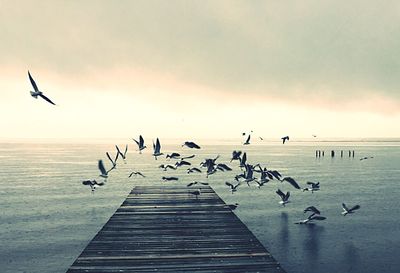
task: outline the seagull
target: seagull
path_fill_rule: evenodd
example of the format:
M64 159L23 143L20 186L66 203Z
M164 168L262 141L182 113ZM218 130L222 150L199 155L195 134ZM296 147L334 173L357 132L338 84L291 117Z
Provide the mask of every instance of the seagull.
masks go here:
M168 154L166 156L167 160L168 158L173 159L177 159L181 156L180 155L179 153L172 152L174 153Z
M234 203L236 204L231 204L227 205L229 209L233 210L232 211L236 209L239 205L238 203Z
M190 166L191 164L190 162L183 160L179 161L178 160L175 164L176 167L185 166Z
M28 75L31 83L34 90L35 91L30 91L31 96L37 99L38 96L42 98L51 104L56 105L56 104L49 99L49 98L44 95L43 96L43 92L39 90L36 84L29 71L28 70Z
M348 214L354 213L354 211L360 209L360 205L356 205L349 209L343 202L342 205L343 210L342 215L345 216Z
M194 181L192 182L188 184L187 183L187 187L191 187L191 186L199 184L204 185L208 185L210 184L206 182L202 182Z
M240 162L241 158L240 157L242 153L242 151L238 151L234 150L232 153L232 159L229 161L232 162L234 160L239 160Z
M263 137L259 137L259 138L262 142L264 140Z
M157 161L157 156L160 156L164 154L160 152L161 148L160 142L158 137L156 140L156 143L153 142L153 151L154 149L153 155Z
M275 192L280 196L281 200L279 203L280 204L284 206L291 201L288 200L290 196L290 192L288 192L285 194L279 189Z
M311 188L304 188L302 189L303 193L305 191L311 191L313 193L315 191L321 190L320 189L319 182L315 183L316 182L307 182L308 185L311 185Z
M289 183L294 187L297 189L300 189L300 186L298 184L293 178L289 177L286 177L281 180L279 181L283 182L285 181Z
M313 136L314 138L318 136L313 134L312 136Z
M240 167L242 168L246 166L247 156L246 152L244 152L242 157L240 159Z
M187 169L188 173L187 171L188 175L190 173L198 172L196 173L201 173L201 170L195 167L194 167Z
M133 175L137 176L138 175L143 177L144 179L145 175L144 175L140 172L136 171L138 172L134 171L132 172L131 173L128 177L129 177L129 178L133 176Z
M308 212L312 212L314 214L318 214L319 216L320 212L317 208L313 206L310 206L306 208L306 210L305 208L303 212L305 213Z
M184 146L188 146L186 147L190 148L200 149L200 146L193 142L187 141L182 145L182 147Z
M246 141L242 144L245 145L249 145L250 143L250 141L251 135L249 134Z
M371 157L366 157L360 158L360 161L374 158L375 157L369 156Z
M307 219L299 221L300 222L295 222L295 224L307 224L312 221L317 220L324 220L327 218L322 216L317 215L314 213L312 214L311 215L307 217Z
M139 137L139 141L138 141L134 139L133 139L136 143L137 144L139 149L139 153L141 154L143 149L147 148L146 147L144 144L144 140L141 134Z
M167 165L162 164L158 167L164 169L164 171L167 171L167 169L171 169L176 170L176 167L172 165L169 164Z
M106 183L102 182L98 182L95 180L84 180L86 181L82 181L83 186L84 185L86 185L90 186L92 193L93 193L98 186L102 186Z
M222 163L218 163L216 169L217 169L221 171L232 171L232 167L231 169L228 165Z
M126 163L126 156L128 149L128 145L126 145L124 152L125 153L122 153L117 145L115 145L117 150L117 153L123 158L125 165Z
M116 167L114 166L109 170L107 171L104 166L104 164L102 160L99 160L98 163L98 167L101 173L99 176L104 178L107 179L108 177L108 173Z
M232 194L237 191L238 186L239 188L240 182L238 184L234 185L229 182L225 182L225 184L231 188L231 190Z
M289 141L289 136L285 136L281 138L283 142L284 145L286 141Z
M163 175L162 179L165 181L176 181L180 179L176 177L164 177Z

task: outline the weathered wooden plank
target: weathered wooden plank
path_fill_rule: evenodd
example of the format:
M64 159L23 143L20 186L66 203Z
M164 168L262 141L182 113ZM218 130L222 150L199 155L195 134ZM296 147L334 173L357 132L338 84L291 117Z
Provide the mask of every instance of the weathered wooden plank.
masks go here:
M285 272L264 247L209 186L201 186L201 195L197 197L188 192L194 189L173 185L164 187L150 186L139 186L134 188L120 207L92 240L70 268L68 273L105 273L124 272L128 273L165 272L201 272L205 273L214 272Z

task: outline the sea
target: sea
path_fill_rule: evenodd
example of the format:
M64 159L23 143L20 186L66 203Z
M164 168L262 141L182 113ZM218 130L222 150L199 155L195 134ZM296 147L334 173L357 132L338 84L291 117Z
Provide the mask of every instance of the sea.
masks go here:
M150 149L151 142L147 143L148 148L139 154L135 143L131 139L126 140L78 143L70 143L23 141L3 141L0 146L0 273L50 273L65 272L124 200L135 185L184 185L195 180L208 182L227 204L240 203L235 213L255 235L287 272L309 273L320 272L384 273L400 272L400 142L396 140L375 139L371 140L290 141L284 144L280 142L267 140L244 146L238 141L215 141L199 142L200 151L182 147L179 141L166 143L161 140L163 154L175 152L185 155L196 154L195 158L188 160L195 166L205 159L220 156L216 163L225 163L233 168L231 172L218 172L207 179L205 174L188 174L183 167L175 171L164 171L157 166L174 162L161 157L155 160ZM279 171L285 177L292 177L304 188L307 181L320 182L320 191L312 193L295 189L289 183L272 180L259 189L255 184L242 184L234 194L225 184L226 180L233 183L233 177L241 172L238 162L230 162L232 150L240 150L247 153L248 162ZM115 154L115 143L122 149L129 143L126 163L119 159L116 169L111 172L105 186L98 188L93 194L88 186L82 185L82 181L88 179L100 179L97 164L99 159L103 159L107 167L111 167L105 153ZM316 206L327 219L311 225L298 225L294 223L306 217L302 210L309 206ZM280 198L275 192L278 188L285 192L291 191L290 203L284 207L279 204ZM350 215L342 216L342 202L351 207L358 204L362 207ZM178 181L163 182L161 177L168 175L180 177ZM127 177L133 171L141 171L146 177ZM325 156L319 158L314 155L316 150L325 151ZM348 155L348 151L354 151L354 157ZM330 156L331 150L335 150L335 157ZM374 157L364 160L359 159L364 157Z

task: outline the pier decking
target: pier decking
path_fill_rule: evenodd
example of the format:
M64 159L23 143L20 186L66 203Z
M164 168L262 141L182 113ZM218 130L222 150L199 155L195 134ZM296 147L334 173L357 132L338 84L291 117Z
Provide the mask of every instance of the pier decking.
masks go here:
M86 247L66 273L80 273L84 272L95 273L110 273L123 272L127 273L164 272L256 272L285 272L265 248L214 191L211 187L201 186L201 195L197 197L187 192L192 189L180 186L157 187L153 186L138 186L133 189L121 206Z

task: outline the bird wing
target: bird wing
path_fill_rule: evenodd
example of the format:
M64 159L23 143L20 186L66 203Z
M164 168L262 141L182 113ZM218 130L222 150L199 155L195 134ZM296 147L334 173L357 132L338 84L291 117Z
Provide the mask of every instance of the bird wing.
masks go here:
M281 198L283 200L285 197L285 195L279 188L276 192Z
M194 155L189 155L191 156L182 157L182 160L187 159L193 158L196 156Z
M247 140L246 139L246 143L249 143L251 136L249 133Z
M209 183L205 182L199 182L200 184L205 185L209 185Z
M29 71L28 70L28 74L31 84L33 87L35 91L39 91L39 90L36 84Z
M229 182L225 182L225 184L233 189L234 188L233 184L232 184Z
M108 152L106 152L106 154L108 158L111 162L114 166L115 164L115 163Z
M308 182L305 184L309 185L313 185L312 186L316 184L313 182Z
M141 147L145 146L144 145L144 140L141 134L139 137L139 141L138 145Z
M56 105L56 104L47 97L45 95L41 94L38 95L43 98L45 100L51 104Z
M132 138L136 143L138 146L139 148L140 146L140 144L136 139Z
M105 168L102 160L99 160L98 163L98 167L100 171L103 175L107 175L107 172Z
M285 199L283 200L287 201L288 200L290 196L290 192L288 191L285 196Z
M92 185L92 181L90 180L86 180L81 182L83 183L81 184L86 185Z
M134 173L135 175L135 172L131 172L131 174L127 177L130 178Z
M298 184L293 178L289 177L285 177L282 181L286 181L290 183L291 185L297 189L300 189L300 186Z
M322 216L317 215L315 215L309 220L324 220L327 218Z
M343 210L348 211L350 210L348 208L343 202L342 205Z
M126 145L123 156L124 158L126 156L128 149L128 145Z
M360 205L356 205L349 210L350 211L352 211L360 209Z
M157 139L156 142L156 148L157 152L160 152L161 148L160 142L158 137Z
M117 154L119 154L123 155L118 146L116 145L115 145L117 152Z

